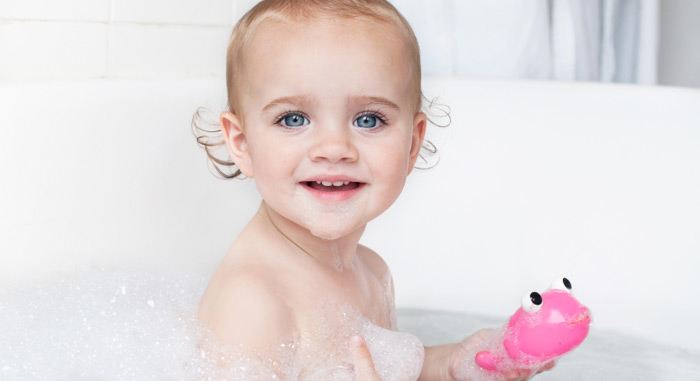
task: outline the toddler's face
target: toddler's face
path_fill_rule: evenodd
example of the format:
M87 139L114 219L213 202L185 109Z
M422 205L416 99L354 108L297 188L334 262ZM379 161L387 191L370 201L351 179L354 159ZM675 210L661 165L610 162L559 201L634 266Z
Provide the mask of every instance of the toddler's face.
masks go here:
M253 177L264 200L275 212L325 239L336 239L358 230L389 207L398 196L419 152L425 128L425 115L416 112L412 95L409 61L401 34L395 27L375 20L336 19L301 22L266 22L257 29L250 44L250 54L243 65L243 78L239 79L239 114L229 119L240 126L241 135L225 134L234 159L244 174Z

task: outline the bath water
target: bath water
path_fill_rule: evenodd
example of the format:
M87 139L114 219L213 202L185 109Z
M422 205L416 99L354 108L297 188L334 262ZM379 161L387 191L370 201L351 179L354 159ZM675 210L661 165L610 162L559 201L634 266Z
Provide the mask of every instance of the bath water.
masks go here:
M659 381L700 380L700 353L682 348L665 345L618 332L599 329L595 328L595 310L594 319L588 336L581 345L568 354L559 359L553 369L537 375L532 379L542 381L601 381L605 380L626 381ZM479 315L441 311L403 309L399 311L399 329L415 334L426 345L437 345L461 340L465 333L473 332L485 327L501 327L509 317L488 317Z

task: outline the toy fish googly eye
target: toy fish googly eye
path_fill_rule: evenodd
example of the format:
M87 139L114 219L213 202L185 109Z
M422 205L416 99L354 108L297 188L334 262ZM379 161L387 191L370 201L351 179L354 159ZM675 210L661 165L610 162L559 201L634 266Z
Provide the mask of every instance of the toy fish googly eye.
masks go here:
M567 278L563 277L564 278L559 278L553 281L550 287L550 289L554 289L564 291L570 293L572 289L572 287L571 283Z
M542 306L542 301L543 303L542 296L537 292L532 292L528 294L525 294L522 298L521 303L523 311L529 314L532 314L540 310Z

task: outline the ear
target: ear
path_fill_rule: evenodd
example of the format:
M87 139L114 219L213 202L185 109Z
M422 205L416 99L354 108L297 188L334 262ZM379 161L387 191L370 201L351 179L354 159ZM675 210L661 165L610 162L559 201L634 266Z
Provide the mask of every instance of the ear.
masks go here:
M252 163L248 149L246 136L240 120L236 115L229 111L221 112L220 119L220 124L222 133L224 140L232 159L243 174L248 177L253 178Z
M410 174L414 167L416 161L420 154L422 147L426 131L427 119L426 115L422 112L420 112L415 115L413 122L413 128L411 140L411 146L409 154L409 163L408 174Z

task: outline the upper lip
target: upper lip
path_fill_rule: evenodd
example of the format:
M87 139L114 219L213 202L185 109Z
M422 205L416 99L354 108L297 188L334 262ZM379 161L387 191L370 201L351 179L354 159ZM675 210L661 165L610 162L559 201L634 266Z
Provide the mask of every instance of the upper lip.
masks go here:
M300 182L337 182L341 181L346 182L352 182L363 183L363 182L353 177L345 175L318 175L303 180Z

